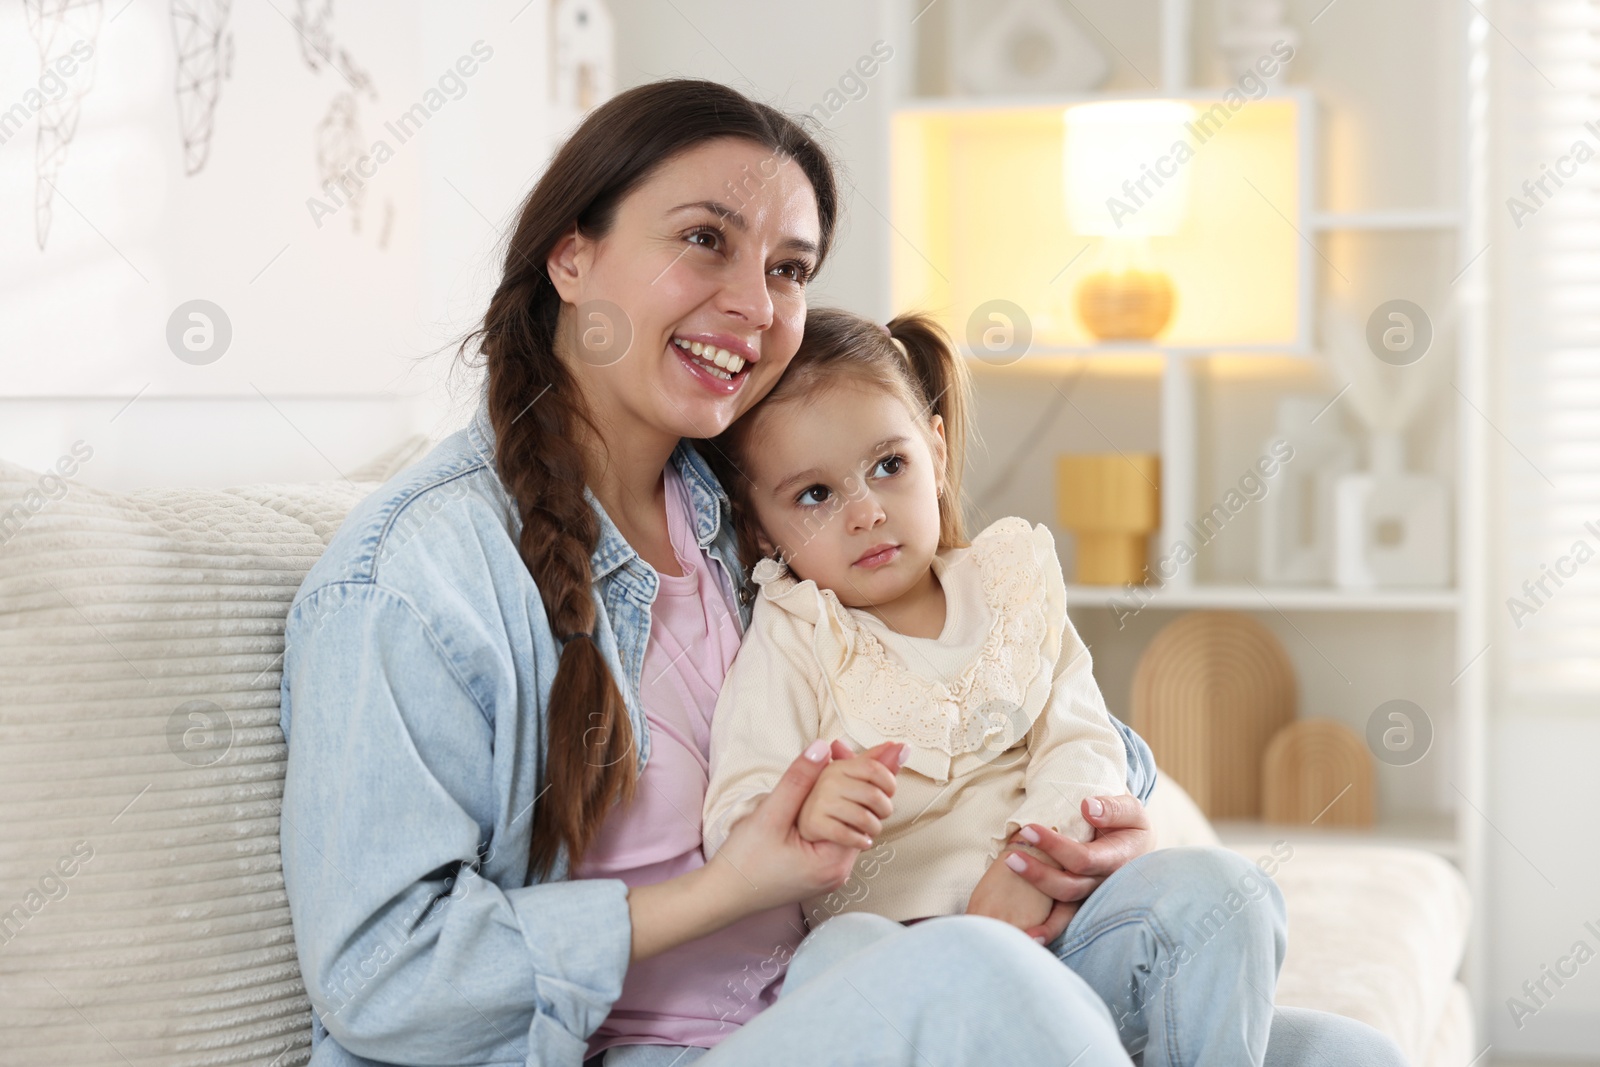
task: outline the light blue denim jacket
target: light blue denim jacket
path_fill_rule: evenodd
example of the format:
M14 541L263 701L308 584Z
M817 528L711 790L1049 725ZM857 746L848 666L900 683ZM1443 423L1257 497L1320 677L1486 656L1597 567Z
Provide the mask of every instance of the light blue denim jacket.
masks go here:
M631 927L624 882L615 879L569 880L564 856L546 882L528 885L531 814L545 777L544 713L559 654L536 587L516 548L520 519L492 464L493 432L482 401L471 422L354 507L297 592L287 615L280 724L289 744L280 833L283 872L302 975L313 1008L313 1064L581 1064L586 1042L619 995L630 955ZM602 529L592 562L599 646L621 684L643 767L649 755L650 732L637 693L658 578L589 495ZM685 441L671 456L690 492L699 544L716 560L726 590L742 585L726 496L700 455ZM1118 722L1128 749L1129 790L1145 800L1154 784L1155 764L1143 740Z

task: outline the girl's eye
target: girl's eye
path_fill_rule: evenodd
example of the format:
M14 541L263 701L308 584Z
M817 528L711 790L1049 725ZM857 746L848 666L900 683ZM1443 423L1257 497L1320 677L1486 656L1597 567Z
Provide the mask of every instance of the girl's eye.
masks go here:
M902 471L905 465L905 459L898 455L890 455L879 461L873 470L873 477L893 477Z
M801 492L795 501L803 506L815 506L824 503L828 498L831 492L827 487L819 484L809 487Z

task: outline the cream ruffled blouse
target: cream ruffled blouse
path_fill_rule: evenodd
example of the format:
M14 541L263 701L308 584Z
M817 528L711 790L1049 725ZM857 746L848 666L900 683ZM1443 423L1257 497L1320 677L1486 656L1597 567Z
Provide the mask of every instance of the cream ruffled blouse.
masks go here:
M1087 842L1094 833L1079 813L1082 798L1126 792L1125 750L1093 679L1088 651L1067 618L1064 583L1051 532L1017 517L994 522L966 547L938 552L932 565L946 597L946 624L938 639L898 635L868 611L843 606L834 592L795 577L772 559L759 562L752 574L760 589L749 632L722 689L713 721L710 778L704 814L706 856L720 848L730 826L770 790L795 756L816 738L846 738L858 751L888 740L910 743L913 752L898 776L893 814L843 890L804 903L812 923L844 910L869 910L897 919L962 912L973 888L1015 828L1032 821Z

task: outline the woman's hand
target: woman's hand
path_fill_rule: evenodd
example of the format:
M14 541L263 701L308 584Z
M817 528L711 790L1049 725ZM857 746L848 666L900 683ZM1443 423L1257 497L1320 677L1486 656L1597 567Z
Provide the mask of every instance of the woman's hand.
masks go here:
M1044 923L1023 932L1048 945L1064 931L1082 902L1110 875L1125 863L1153 849L1154 839L1143 805L1135 796L1125 795L1088 798L1082 802L1082 814L1096 830L1095 840L1085 844L1033 823L1020 829L1011 840L1019 845L1032 845L1023 858L1024 868L1018 875L1056 901Z
M824 769L803 804L796 824L803 839L813 842L827 841L856 850L871 848L882 827L882 821L892 815L896 773L873 753L887 755L887 744L856 756L845 741L837 740L833 742L832 759Z
M772 791L732 827L725 843L705 865L659 883L631 887L628 892L632 936L630 960L642 960L722 928L750 914L838 889L849 877L860 850L830 841L807 841L796 826L801 809L832 758L850 759L857 756L844 741L812 743L786 770ZM902 744L890 741L861 754L878 761L891 775L898 771Z
M800 814L834 760L871 759L879 770L865 772L875 778L879 772L886 772L891 791L902 748L899 742L885 742L857 756L847 743L816 741L791 764L772 791L751 812L732 826L727 840L707 864L707 872L730 896L739 914L747 914L839 889L847 880L861 848L827 839L808 840L799 828ZM861 782L853 774L848 781Z

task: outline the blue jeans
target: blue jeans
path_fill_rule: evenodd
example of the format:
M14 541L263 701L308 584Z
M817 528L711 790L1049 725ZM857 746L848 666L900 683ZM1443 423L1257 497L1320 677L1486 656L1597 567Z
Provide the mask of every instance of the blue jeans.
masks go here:
M943 1064L994 1063L1183 1067L1405 1067L1405 1058L1393 1041L1366 1024L1330 1013L1271 1005L1286 940L1284 905L1276 885L1239 854L1219 848L1175 848L1146 853L1107 877L1049 949L1064 968L1009 926L978 917L945 917L907 927L866 913L845 913L821 925L795 952L779 1001L712 1051L674 1046L624 1046L605 1053L604 1067L731 1067L736 1064L895 1063Z
M824 922L794 953L778 1000L712 1050L659 1045L613 1047L602 1056L605 1067L748 1067L808 1067L848 1064L960 1067L978 1063L1069 1064L1079 1067L1128 1067L1111 1015L1094 991L1013 927L985 917L947 916L909 927L869 913L846 913Z

